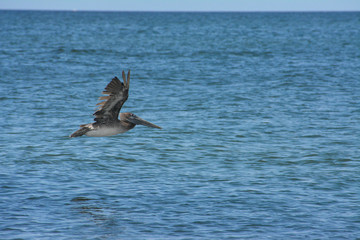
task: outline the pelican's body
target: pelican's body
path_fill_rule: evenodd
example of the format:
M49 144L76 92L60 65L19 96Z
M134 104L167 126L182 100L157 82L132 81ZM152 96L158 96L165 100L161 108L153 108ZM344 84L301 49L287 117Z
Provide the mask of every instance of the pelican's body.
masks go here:
M102 137L115 135L126 132L127 131L135 127L135 124L127 124L121 121L118 120L107 124L99 124L93 123L86 126L88 128L92 130L85 133L86 136L95 137Z
M160 129L160 127L145 120L139 117L132 113L120 113L120 121L118 118L119 113L122 106L128 98L129 85L130 77L130 71L129 71L126 80L124 70L122 74L124 82L123 84L117 77L113 78L111 82L107 85L103 94L109 94L109 96L105 96L98 98L101 100L107 100L97 104L101 107L94 113L95 117L95 122L87 124L80 125L81 128L69 136L72 137L76 137L84 135L91 137L100 137L116 135L127 131L133 128L138 124Z

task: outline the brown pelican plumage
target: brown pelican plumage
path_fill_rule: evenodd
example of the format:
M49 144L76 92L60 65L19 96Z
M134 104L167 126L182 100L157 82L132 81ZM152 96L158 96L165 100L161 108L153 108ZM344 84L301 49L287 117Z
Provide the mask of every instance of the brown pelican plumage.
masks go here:
M85 135L92 137L99 137L115 135L121 133L123 133L133 128L137 125L143 125L149 127L162 129L160 127L145 120L139 117L132 113L120 113L120 121L118 118L119 113L121 108L125 102L128 98L129 87L130 77L130 70L128 73L126 78L124 70L122 73L123 81L122 83L117 77L113 78L111 82L107 85L102 93L109 95L100 97L99 100L105 100L105 101L98 103L99 109L93 114L95 122L87 124L81 125L79 130L70 135L71 138L80 136Z

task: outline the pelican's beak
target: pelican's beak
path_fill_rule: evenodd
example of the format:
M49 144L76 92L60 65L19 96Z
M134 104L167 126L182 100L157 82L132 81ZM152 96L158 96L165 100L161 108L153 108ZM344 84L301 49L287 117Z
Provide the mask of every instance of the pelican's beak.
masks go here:
M133 116L128 120L131 122L137 125L143 125L149 127L161 129L162 128L145 120L139 117L134 115L135 116Z

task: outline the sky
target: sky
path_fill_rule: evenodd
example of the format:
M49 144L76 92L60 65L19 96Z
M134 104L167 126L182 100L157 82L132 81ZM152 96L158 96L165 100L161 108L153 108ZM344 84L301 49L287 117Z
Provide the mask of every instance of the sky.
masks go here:
M360 11L360 0L0 0L0 9L23 10L62 10L79 11L83 10L88 11Z

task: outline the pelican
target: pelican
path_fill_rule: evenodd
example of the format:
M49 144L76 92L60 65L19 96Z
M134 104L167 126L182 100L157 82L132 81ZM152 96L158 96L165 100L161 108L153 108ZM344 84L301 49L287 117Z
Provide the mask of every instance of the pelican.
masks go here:
M116 135L127 131L133 128L137 125L143 125L149 127L161 129L162 128L145 120L139 117L132 113L128 112L124 113L120 113L120 121L118 118L120 110L123 105L128 98L129 87L130 77L130 70L129 70L126 78L124 70L122 73L123 83L115 76L109 84L105 87L105 91L101 92L109 96L101 96L98 100L105 100L105 101L98 103L99 107L97 111L93 115L95 116L94 123L80 125L80 129L70 135L71 138L80 136L85 135L91 137L100 137Z

